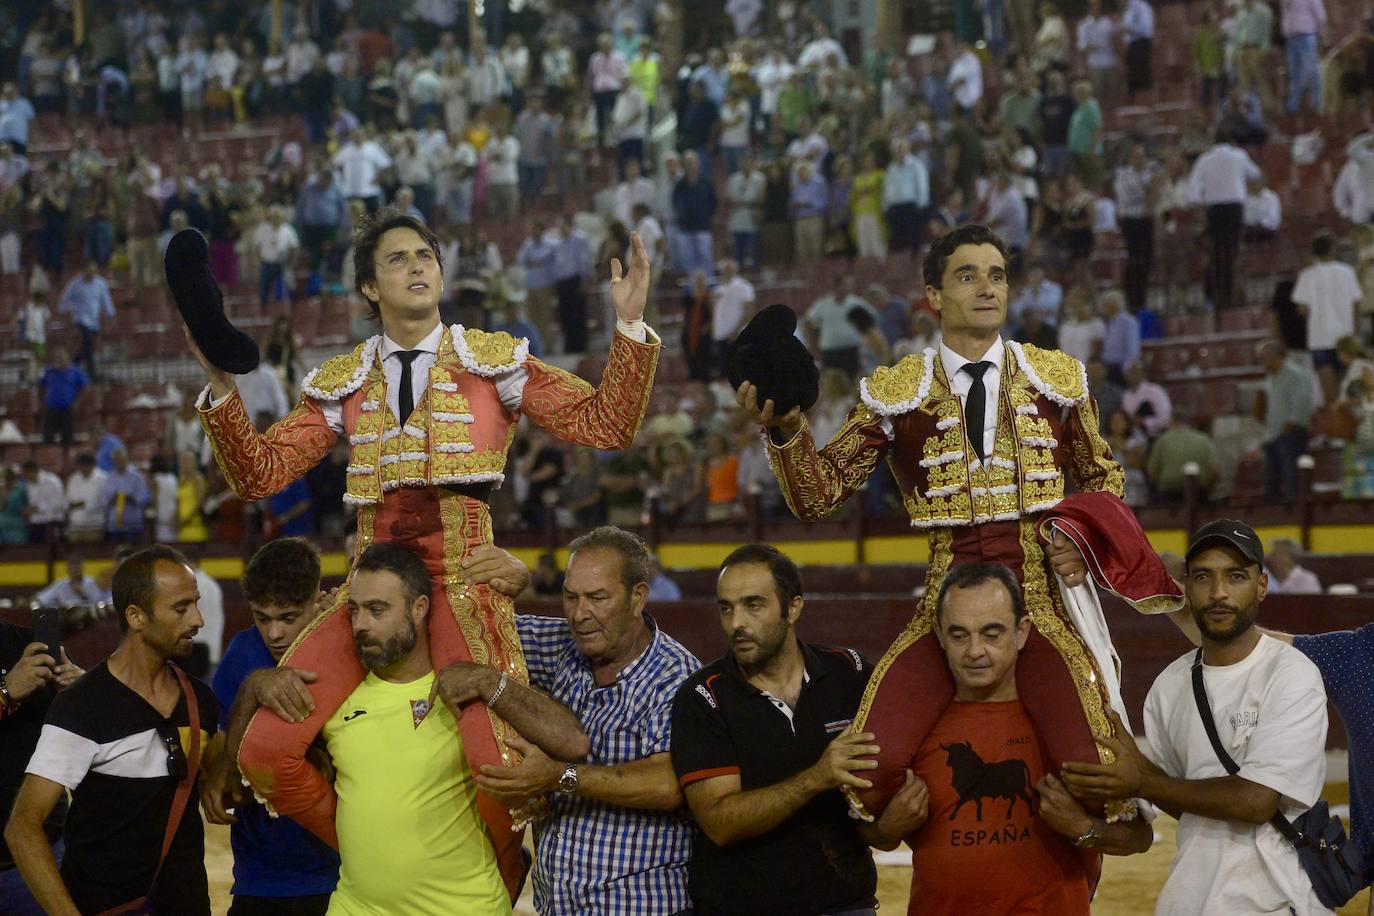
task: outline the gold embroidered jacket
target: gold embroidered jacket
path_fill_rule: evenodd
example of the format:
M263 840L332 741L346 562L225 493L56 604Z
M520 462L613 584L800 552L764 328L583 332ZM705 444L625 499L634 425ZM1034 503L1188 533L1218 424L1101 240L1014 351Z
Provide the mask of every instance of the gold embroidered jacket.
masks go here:
M343 431L352 447L345 500L359 506L376 505L384 493L400 487L503 481L506 454L521 413L563 440L602 449L623 449L632 444L644 416L659 354L657 338L641 344L615 332L600 387L528 355L528 343L503 332L491 333L455 325L444 331L426 392L403 427L387 405L384 373L377 354L382 338L375 336L346 354L329 359L303 379L301 400L294 410L260 436L252 426L237 392L216 406L201 410L201 419L227 481L243 500L257 500L277 492L318 463L335 444L339 436L324 414L324 402L340 402ZM514 372L526 372L518 412L506 408L496 384Z
M1065 496L1065 472L1072 474L1078 490L1123 493L1124 474L1100 434L1096 404L1088 392L1084 366L1064 353L1008 341L1001 375L994 451L985 463L977 462L968 441L961 404L934 349L911 355L890 367L883 367L860 382L860 399L830 443L818 450L806 426L783 446L768 440L769 461L790 509L799 518L812 521L829 515L859 489L883 458L887 456L913 526L924 528L966 526L997 520L1014 520L1049 510Z

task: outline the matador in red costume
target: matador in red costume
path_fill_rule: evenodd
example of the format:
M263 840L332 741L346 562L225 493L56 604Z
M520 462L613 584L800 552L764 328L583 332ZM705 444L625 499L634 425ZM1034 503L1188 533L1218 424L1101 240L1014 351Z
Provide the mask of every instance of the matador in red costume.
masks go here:
M565 441L601 449L624 449L632 443L642 422L659 354L659 340L641 321L648 293L649 258L636 236L628 275L613 261L611 295L618 319L600 387L530 356L527 341L503 334L441 324L437 308L443 281L438 244L424 224L394 211L381 214L357 235L356 284L381 320L383 332L306 375L297 407L263 434L256 432L229 374L213 366L197 349L211 382L200 402L201 419L226 480L243 500L263 499L305 474L343 438L350 444L345 501L357 507L358 552L374 541L403 541L424 559L432 577L433 597L429 636L436 673L459 661L494 667L514 678L527 679L510 598L466 579L461 564L474 549L493 540L486 495L500 483L517 423L523 416ZM336 799L331 785L304 755L323 725L363 678L349 626L345 587L336 606L308 625L281 663L315 672L314 711L303 723L287 723L264 709L250 723L237 758L243 776L270 806L337 846L333 820ZM496 714L479 706L458 719L463 748L473 773L484 764L515 763L505 741L511 730ZM514 893L525 872L510 810L481 793L477 802L508 888Z
M1022 584L1033 629L1016 667L1020 696L1054 763L1100 760L1095 738L1112 734L1108 708L1121 709L1118 665L1089 576L1145 613L1178 612L1181 592L1164 571L1133 515L1121 500L1124 474L1101 435L1083 364L1065 354L1002 339L1008 293L1005 245L985 227L969 225L935 241L925 263L926 292L941 317L942 343L861 380L859 401L828 445L818 449L798 408L776 417L768 393L745 381L738 391L739 403L767 428L769 459L788 505L803 520L823 519L857 491L886 457L913 526L929 533L930 553L925 596L911 622L876 666L852 728L873 733L880 748L877 770L857 773L874 783L852 799L862 816L881 813L900 786L917 750L953 697L953 683L932 631L940 582L952 565L992 561L1011 567ZM1106 813L1114 818L1134 814L1130 805Z

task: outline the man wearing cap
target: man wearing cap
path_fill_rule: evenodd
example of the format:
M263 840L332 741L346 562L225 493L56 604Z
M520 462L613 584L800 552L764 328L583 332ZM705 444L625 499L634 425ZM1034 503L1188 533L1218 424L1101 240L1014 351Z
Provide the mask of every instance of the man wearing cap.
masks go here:
M940 317L942 342L861 380L859 402L824 449L814 442L799 409L774 411L774 398L793 395L795 387L760 394L768 372L751 369L751 380L738 385L737 399L769 431L767 456L791 511L807 521L826 517L860 489L886 456L913 526L930 531L927 588L915 617L875 668L854 726L875 733L882 750L871 788L856 793L867 812L881 811L902 785L905 771L955 694L955 685L934 638L937 596L946 571L959 563L988 562L1009 566L1021 584L1032 623L1016 672L1023 704L1042 736L1050 761L1098 759L1097 740L1112 734L1107 709L1120 705L1117 662L1081 550L1091 553L1093 578L1147 612L1177 611L1182 600L1121 497L1124 475L1099 433L1099 420L1082 364L1066 354L1002 339L1009 291L1006 244L985 226L965 225L934 241L924 264L925 292ZM1129 805L1105 811L1112 818L1131 815Z
M1294 849L1269 821L1277 811L1291 821L1318 801L1325 779L1326 698L1319 670L1305 654L1255 627L1259 606L1268 592L1262 544L1254 529L1242 522L1223 518L1196 531L1185 556L1185 591L1202 646L1176 660L1157 678L1144 703L1144 746L1138 747L1125 728L1102 743L1116 755L1113 764L1066 763L1062 779L1075 796L1092 802L1142 796L1178 819L1178 857L1157 902L1156 913L1329 913L1318 899ZM1231 776L1212 745L1195 695L1194 669L1198 666L1217 736L1239 769Z

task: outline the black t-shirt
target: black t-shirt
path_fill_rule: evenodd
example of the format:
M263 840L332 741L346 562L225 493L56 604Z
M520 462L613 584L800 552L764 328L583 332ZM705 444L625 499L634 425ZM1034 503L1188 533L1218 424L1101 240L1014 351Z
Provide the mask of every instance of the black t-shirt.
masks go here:
M184 758L189 752L189 717L184 696L170 718L164 718L145 699L114 677L103 661L55 699L27 771L70 788L73 799L63 835L67 847L60 874L82 913L98 913L149 893L178 779L171 775L169 746L162 736L175 734ZM208 916L210 909L204 858L203 826L193 790L150 901L158 911L188 916ZM210 687L192 678L199 706L202 754L218 727L218 706Z
M1047 146L1063 146L1067 144L1067 136L1069 125L1076 103L1072 96L1065 94L1043 96L1039 106L1039 112L1042 125L1042 141Z
M676 774L683 786L716 776L738 774L744 791L775 785L817 762L827 745L852 722L871 670L865 659L852 649L802 645L808 679L789 720L780 703L747 682L730 654L697 672L678 691L673 705L671 751ZM689 888L698 913L749 916L799 916L874 906L877 877L871 853L859 834L841 792L832 789L815 797L780 826L766 834L719 848L698 828L689 871Z
M50 688L36 692L25 699L17 712L0 719L0 819L7 819L24 778L25 769L36 745L54 693ZM24 648L34 640L30 630L0 620L0 668L11 671L22 656ZM55 838L60 834L67 807L64 798L54 809L46 824L50 837ZM10 867L12 857L4 839L0 835L0 868Z

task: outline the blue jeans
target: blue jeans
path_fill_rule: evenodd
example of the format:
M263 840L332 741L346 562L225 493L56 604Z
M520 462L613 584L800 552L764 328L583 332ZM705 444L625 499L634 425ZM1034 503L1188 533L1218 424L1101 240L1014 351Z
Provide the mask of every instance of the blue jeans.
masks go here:
M279 301L287 298L284 282L283 264L263 262L260 267L259 286L259 296L260 306L265 307L270 300Z
M87 223L83 253L85 262L95 261L102 269L108 267L114 248L114 232L110 221L105 219L94 219Z
M1288 81L1287 109L1289 113L1296 113L1300 105L1302 94L1309 93L1311 110L1320 111L1321 76L1319 71L1316 35L1308 33L1287 37L1285 41L1285 53Z
M714 274L713 236L710 231L702 232L680 232L682 268L689 278L696 269L703 270L708 280L712 279Z
M17 868L0 871L0 911L7 916L44 916L44 910L34 898ZM52 848L54 856L60 866L65 848L62 839L57 839Z
M735 262L742 268L746 266L752 268L758 266L760 257L760 232L733 232L732 237Z
M746 151L746 147L721 146L719 150L723 161L727 177L732 175L739 171L741 160Z
M536 197L542 192L548 167L546 164L539 164L520 162L518 166L518 172L521 191L522 196L528 199Z

